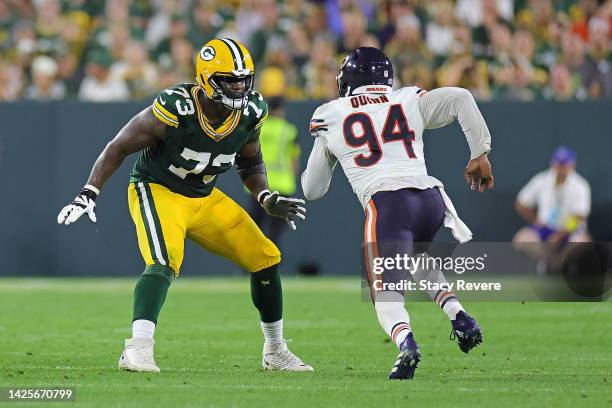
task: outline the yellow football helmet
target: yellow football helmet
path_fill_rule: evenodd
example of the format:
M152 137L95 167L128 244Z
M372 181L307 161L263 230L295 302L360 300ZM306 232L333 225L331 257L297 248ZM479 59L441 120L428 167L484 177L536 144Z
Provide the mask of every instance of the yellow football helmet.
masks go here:
M254 75L254 65L250 54L245 46L234 40L228 38L214 39L205 44L198 53L196 65L196 82L201 86L208 97L234 110L244 109L248 103L248 94L253 89ZM244 81L244 89L238 92L232 89L230 84Z

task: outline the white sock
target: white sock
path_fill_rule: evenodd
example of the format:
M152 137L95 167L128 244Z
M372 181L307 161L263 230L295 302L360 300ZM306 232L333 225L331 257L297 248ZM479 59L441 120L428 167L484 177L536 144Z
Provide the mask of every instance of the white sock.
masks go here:
M277 344L283 342L283 320L281 319L278 321L269 323L261 322L261 326L264 337L265 343L270 344Z
M443 310L447 315L450 320L455 320L456 318L457 313L464 310L461 304L458 300L454 299L453 299L446 301L446 302L442 308ZM450 292L453 297L455 295Z
M380 292L377 295L377 299L384 299L388 301L379 301L375 302L375 307L378 319L380 324L383 329L399 347L411 330L409 315L404 307L403 296L395 292L384 292L384 294Z
M398 348L400 348L402 343L406 338L411 331L409 324L407 327L403 326L403 323L398 323L397 328L394 334L392 334L392 339L395 343Z
M145 338L151 340L153 339L155 328L155 324L151 321L146 320L142 319L139 319L132 322L132 338Z

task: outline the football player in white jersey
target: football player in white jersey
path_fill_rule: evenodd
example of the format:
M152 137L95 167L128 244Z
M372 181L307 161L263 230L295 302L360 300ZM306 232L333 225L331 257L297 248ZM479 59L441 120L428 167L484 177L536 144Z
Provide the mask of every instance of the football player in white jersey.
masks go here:
M404 306L404 291L385 290L381 283L407 276L407 271L397 266L381 273L373 267L378 260L424 252L442 225L451 228L454 238L463 243L473 238L471 232L459 218L440 181L427 174L423 146L423 130L443 127L457 119L467 139L471 154L464 175L472 190L482 191L493 188L493 177L488 157L491 141L489 130L470 92L461 88L440 88L428 92L413 86L393 90L393 70L391 62L380 50L370 47L360 47L350 52L341 65L337 78L340 97L317 108L311 120L310 132L316 139L302 178L304 196L309 200L320 199L328 190L334 168L338 161L366 212L363 255L366 274L379 322L399 348L400 353L389 376L390 379L411 379L420 360L420 352L412 333L409 316ZM461 350L467 352L482 342L482 331L474 319L467 314L452 291L431 289L428 293L450 318L453 334L457 339ZM447 282L440 271L418 271L412 278L423 277L442 285Z

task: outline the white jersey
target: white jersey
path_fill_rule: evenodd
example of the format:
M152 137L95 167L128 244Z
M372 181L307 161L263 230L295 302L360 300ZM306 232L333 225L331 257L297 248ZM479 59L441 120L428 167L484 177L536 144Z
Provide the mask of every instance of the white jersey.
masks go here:
M379 191L392 190L415 185L420 188L425 188L442 185L436 178L428 176L423 149L423 120L418 107L418 97L426 92L414 87L400 89L386 94L365 94L337 99L319 107L313 114L311 126L316 133L316 137L325 139L328 151L338 160L361 204L365 207L373 194ZM319 126L327 127L324 131L317 131Z
M317 199L324 195L328 188L334 166L339 162L364 209L373 194L380 191L392 191L404 188L425 189L435 187L440 189L449 213L445 225L451 227L456 238L462 242L471 238L471 233L458 218L452 204L444 192L442 182L428 175L424 154L423 131L428 128L441 127L458 119L467 137L472 159L490 150L490 134L470 93L462 88L441 88L428 92L415 87L407 87L393 91L381 93L367 93L336 99L317 108L312 117L310 128L315 141L307 167L302 176L302 185L306 199ZM372 91L380 91L387 87L373 87Z

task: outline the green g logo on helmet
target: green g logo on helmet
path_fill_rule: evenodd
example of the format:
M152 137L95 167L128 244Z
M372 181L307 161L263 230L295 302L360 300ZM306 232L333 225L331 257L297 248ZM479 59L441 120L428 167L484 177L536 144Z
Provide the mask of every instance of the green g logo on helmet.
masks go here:
M215 56L216 54L214 48L210 46L207 46L202 48L200 52L200 56L204 61L208 61L212 60Z

